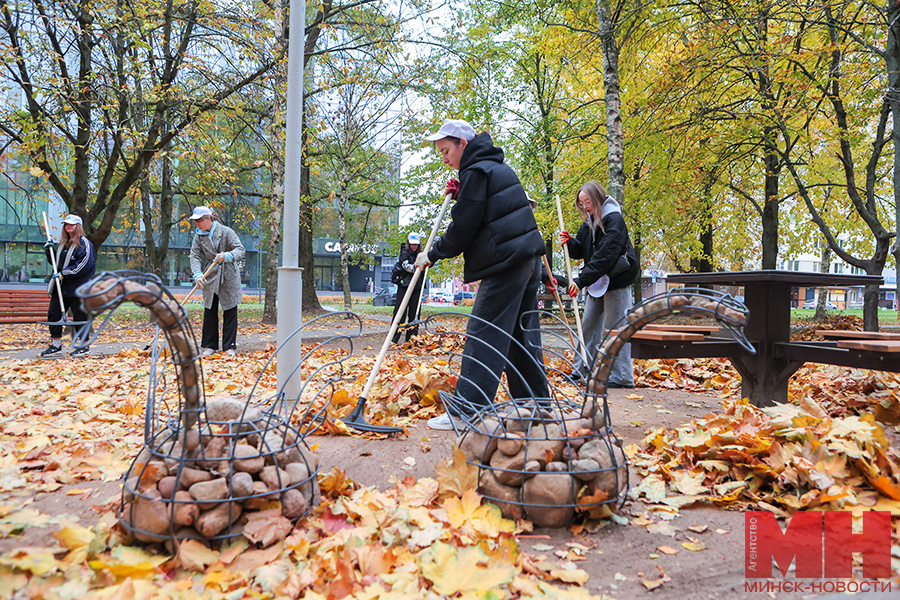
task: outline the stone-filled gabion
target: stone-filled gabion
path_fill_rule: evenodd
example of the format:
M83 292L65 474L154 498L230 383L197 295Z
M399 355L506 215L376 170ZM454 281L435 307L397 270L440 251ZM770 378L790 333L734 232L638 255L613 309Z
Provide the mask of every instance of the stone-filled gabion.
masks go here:
M470 419L469 427L463 430L457 442L469 463L479 467L479 493L499 506L505 517L516 519L525 518L543 527L562 527L570 523L578 510L586 511L622 501L628 489L627 461L619 441L606 421L609 410L582 418L580 405L566 401L542 399L523 402L506 401L483 410ZM443 399L450 405L460 402L448 394Z
M579 397L569 398L566 391L578 387L566 372L556 372L571 384L565 388L550 384L551 398L518 398L488 405L477 405L455 395L442 392L441 397L449 411L462 417L466 425L458 430L458 445L469 463L479 468L479 494L499 506L505 517L517 519L526 518L541 527L565 527L582 511L596 518L624 501L628 492L628 462L620 441L613 431L607 395L607 380L611 365L621 349L636 332L652 321L674 313L711 317L749 352L755 352L741 331L747 320L747 308L730 296L708 290L682 289L651 298L633 308L614 328L616 335L607 336L595 350L594 365L585 391ZM543 354L564 358L558 343L568 346L570 357L581 350L566 344L565 337L544 330L544 337L557 338L558 344L542 347ZM507 374L513 371L512 365L506 362ZM439 315L435 315L426 322L426 327ZM512 396L498 381L506 396ZM535 363L531 368L546 368ZM547 312L544 318L555 318Z
M317 458L307 447L299 430L259 408L246 408L246 403L228 398L210 399L200 420L202 427L185 430L165 429L147 442L125 476L120 522L139 540L146 542L162 541L169 538L215 540L241 535L241 514L276 506L272 502L279 501L283 517L294 520L302 516L319 501Z
M321 420L334 389L333 379L324 382L298 425L291 424L291 414L297 402L288 403L280 392L271 405L230 398L205 399L200 353L184 309L154 276L132 271L104 272L78 289L84 308L92 318L128 300L149 309L165 337L166 345L154 343L145 420L145 444L125 475L119 520L139 542L193 539L216 542L238 536L249 512L280 507L283 516L293 521L301 517L319 502L318 459L303 440ZM169 392L166 376L167 366L173 367L178 385L174 393ZM97 336L111 317L112 311L93 337ZM274 355L260 375L260 379L273 362ZM328 367L320 365L317 374Z

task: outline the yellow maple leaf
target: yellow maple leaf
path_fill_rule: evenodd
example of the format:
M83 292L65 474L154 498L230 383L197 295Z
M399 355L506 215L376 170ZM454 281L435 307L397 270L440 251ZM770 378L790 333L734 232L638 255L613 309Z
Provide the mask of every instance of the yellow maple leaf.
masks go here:
M457 594L474 593L479 596L491 590L510 583L516 574L515 568L510 566L490 566L490 561L481 549L476 547L455 548L439 541L430 549L420 555L422 575L432 582L434 591L450 596Z
M573 583L583 585L588 581L589 577L588 573L581 569L553 569L549 572L551 577L567 583Z
M85 528L62 517L59 522L63 527L58 531L51 534L59 542L61 546L70 550L86 546L92 542L95 537L94 528Z
M102 555L88 563L95 571L106 570L118 578L148 578L156 574L160 565L169 559L165 556L158 556L152 555L142 549L128 546L118 546L111 555Z
M56 571L58 567L58 563L52 551L41 548L20 548L0 558L0 565L5 565L22 570L27 570L39 576Z
M485 537L495 538L502 532L512 533L515 529L514 523L503 518L500 509L492 504L481 505L481 496L473 489L468 489L461 498L450 497L444 502L443 506L447 513L452 527L462 530L470 534L480 534Z
M220 553L209 548L198 540L188 539L181 543L178 548L177 559L178 563L186 569L200 572L204 571L207 566L219 559Z
M463 453L458 447L454 446L452 459L445 459L436 465L435 476L439 484L439 498L443 499L449 496L462 496L466 490L476 489L478 480L478 469L473 465L468 464Z
M703 542L683 542L682 545L686 549L697 552L704 550L706 546Z

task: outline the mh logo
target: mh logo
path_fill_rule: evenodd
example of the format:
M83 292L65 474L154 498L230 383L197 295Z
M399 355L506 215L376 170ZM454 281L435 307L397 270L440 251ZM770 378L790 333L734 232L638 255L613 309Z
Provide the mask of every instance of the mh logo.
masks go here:
M853 552L861 553L863 558L863 576L868 579L889 578L891 574L891 532L890 511L872 511L863 513L863 532L854 534L852 530L852 513L847 511L799 511L794 514L787 529L783 533L774 515L765 511L747 511L745 515L745 578L772 578L772 559L774 559L782 576L786 575L792 561L796 560L795 573L797 578L852 578Z

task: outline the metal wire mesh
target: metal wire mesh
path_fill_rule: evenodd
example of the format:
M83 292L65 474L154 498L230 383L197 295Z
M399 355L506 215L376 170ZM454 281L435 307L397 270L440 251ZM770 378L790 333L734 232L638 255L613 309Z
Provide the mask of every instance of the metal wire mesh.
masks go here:
M469 463L479 468L479 493L499 506L506 517L528 519L540 526L561 527L584 515L595 518L608 515L616 504L622 505L629 491L628 461L613 427L607 393L607 381L612 363L629 339L647 324L668 315L681 313L712 318L749 353L755 351L741 330L747 321L747 307L728 295L704 289L686 289L652 297L634 307L594 349L580 348L572 331L552 313L539 313L544 322L555 321L551 327L521 337L541 341L541 359L521 360L534 353L518 352L515 366L503 351L506 343L493 346L462 332L470 349L477 348L479 358L473 362L487 371L493 365L493 377L486 386L482 377L480 390L464 398L459 392L440 394L448 411L460 419L451 423L459 436L458 444ZM508 384L530 368L548 373L547 397L523 396ZM588 351L594 365L585 389L571 377L573 356ZM426 330L439 335L460 334L459 328L445 329L449 319L466 317L445 312L425 320ZM490 331L492 336L507 335L510 350L526 350L521 342L482 321L475 328L467 327L466 331ZM450 364L460 381L466 382L461 353L455 352ZM500 391L496 398L488 396L494 383ZM462 386L466 391L478 386ZM498 369L498 357L503 358Z
M280 346L262 367L247 398L205 398L202 359L185 310L155 276L133 271L104 272L77 290L91 319L109 311L91 340L81 340L85 345L100 335L116 308L128 300L149 309L158 326L152 346L150 379L147 398L144 445L125 475L119 520L135 539L145 542L192 539L217 542L241 535L246 517L256 511L279 508L283 517L295 522L319 502L318 460L304 440L324 421L328 405L345 374L343 364L353 353L353 340L362 333L362 322L354 315L340 313L309 321L287 338L281 347L305 329L318 329L322 319L341 319L345 333L324 338L307 350L292 373L276 392L262 398L260 381L271 374ZM324 345L337 349L332 358L310 365L309 357ZM297 396L288 398L284 391L292 379L300 378ZM347 319L356 319L355 331L347 326Z

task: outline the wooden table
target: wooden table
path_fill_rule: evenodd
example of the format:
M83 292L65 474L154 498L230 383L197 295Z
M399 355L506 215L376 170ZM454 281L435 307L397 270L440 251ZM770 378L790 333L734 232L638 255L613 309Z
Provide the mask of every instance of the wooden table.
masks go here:
M787 401L788 379L806 361L888 371L900 372L900 353L882 352L860 348L839 347L838 342L790 342L791 290L795 287L837 287L879 285L884 281L879 276L811 273L788 271L766 270L758 271L704 273L668 275L667 281L691 287L710 286L742 286L749 315L744 334L758 352L754 355L744 350L736 342L717 338L705 338L701 341L655 343L651 340L635 340L632 344L632 357L637 358L680 358L727 357L742 376L742 395L759 407Z

